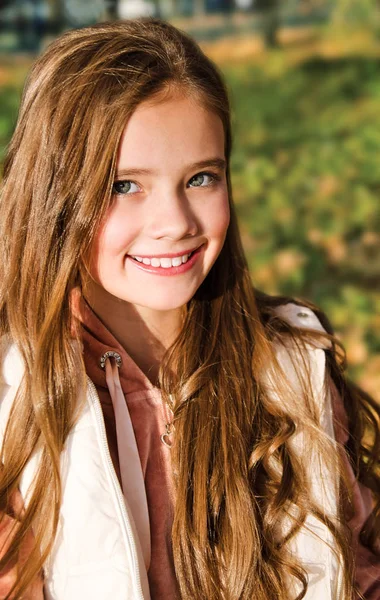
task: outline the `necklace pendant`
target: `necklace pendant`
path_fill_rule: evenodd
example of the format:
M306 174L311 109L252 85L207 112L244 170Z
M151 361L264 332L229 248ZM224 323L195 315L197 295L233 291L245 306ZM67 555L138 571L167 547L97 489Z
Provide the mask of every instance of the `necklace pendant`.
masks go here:
M167 423L165 426L165 433L161 434L160 438L163 444L169 448L169 450L172 446L172 442L170 438L170 436L172 432L170 424Z
M164 432L166 433L161 434L160 438L163 444L170 449L172 447L172 443L169 436L170 436L170 433Z

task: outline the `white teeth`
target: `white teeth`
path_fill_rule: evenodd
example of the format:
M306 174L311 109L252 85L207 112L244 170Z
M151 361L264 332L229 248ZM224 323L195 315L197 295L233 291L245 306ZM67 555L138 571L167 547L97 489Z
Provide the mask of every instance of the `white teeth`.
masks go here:
M186 254L184 255L172 258L166 257L158 258L152 257L154 258L145 258L137 256L132 256L135 260L146 265L150 265L154 267L159 267L167 269L173 267L177 267L187 262L191 254Z
M172 263L173 261L169 258L161 258L160 260L159 258L160 266L164 268L169 268L173 266Z

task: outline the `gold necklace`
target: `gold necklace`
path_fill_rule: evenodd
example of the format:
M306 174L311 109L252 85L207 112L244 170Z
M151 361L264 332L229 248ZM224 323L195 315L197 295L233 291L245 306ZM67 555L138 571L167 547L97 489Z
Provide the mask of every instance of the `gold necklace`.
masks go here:
M160 438L163 444L170 449L173 443L170 437L175 430L173 420L173 397L171 394L169 395L170 405L168 402L164 402L166 415L165 432L161 434ZM167 414L167 410L168 408L171 414L171 418L169 421Z

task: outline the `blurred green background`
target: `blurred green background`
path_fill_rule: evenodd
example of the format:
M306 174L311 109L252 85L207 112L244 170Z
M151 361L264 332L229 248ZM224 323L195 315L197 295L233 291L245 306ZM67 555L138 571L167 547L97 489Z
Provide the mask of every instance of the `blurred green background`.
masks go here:
M234 192L245 246L254 284L267 293L279 293L310 299L326 311L347 351L351 375L380 401L380 171L378 161L380 141L380 8L376 0L303 0L279 3L275 0L218 1L188 0L178 4L174 0L163 10L159 2L151 3L151 9L193 34L224 73L231 93L235 136L232 166ZM25 48L16 28L12 39L9 27L0 44L0 156L2 160L15 123L22 85L27 71L40 44L40 38L31 36ZM54 27L45 27L41 45L46 44L59 28L55 22Z

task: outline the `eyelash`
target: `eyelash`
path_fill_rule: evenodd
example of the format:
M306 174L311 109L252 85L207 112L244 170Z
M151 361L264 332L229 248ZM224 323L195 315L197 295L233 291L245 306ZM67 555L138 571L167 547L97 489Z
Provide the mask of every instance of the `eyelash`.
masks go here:
M204 176L210 177L211 181L210 183L204 186L194 186L197 187L208 187L212 185L217 181L221 181L221 177L217 174L212 172L204 171L203 171L196 174L192 177L190 178L189 182L193 179L201 175Z
M196 174L190 178L189 182L195 178L201 175L205 176L210 177L211 180L209 184L200 186L193 186L196 187L210 187L217 182L221 180L221 176L215 173L207 171L203 171ZM129 183L137 185L133 180L118 180L114 182L112 190L113 195L132 195L137 192L125 193L116 191L115 186L120 183Z

